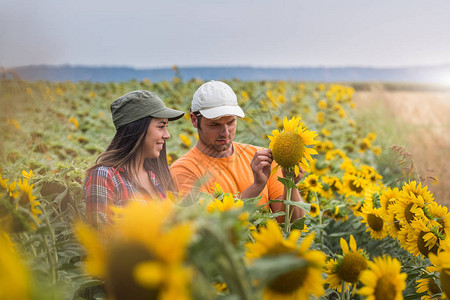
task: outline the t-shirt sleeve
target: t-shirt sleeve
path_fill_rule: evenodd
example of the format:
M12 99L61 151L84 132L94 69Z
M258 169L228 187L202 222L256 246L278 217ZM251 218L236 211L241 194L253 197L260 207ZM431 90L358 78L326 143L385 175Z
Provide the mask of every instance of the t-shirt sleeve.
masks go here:
M86 203L86 216L89 223L99 231L104 225L112 223L112 213L111 208L114 204L114 201L116 197L116 193L115 189L112 169L106 168L97 168L92 171L86 180L84 186L84 196Z
M278 179L278 177L283 177L281 167L279 167L275 174L274 174L269 178L268 185L269 199L274 199L281 198L283 195L284 190L284 186ZM275 164L276 163L272 164L275 165Z

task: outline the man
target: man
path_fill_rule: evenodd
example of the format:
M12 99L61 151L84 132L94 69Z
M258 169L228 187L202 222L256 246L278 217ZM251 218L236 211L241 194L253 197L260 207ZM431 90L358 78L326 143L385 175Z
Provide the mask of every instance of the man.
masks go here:
M219 81L209 81L198 88L194 94L190 111L191 122L198 132L199 139L196 145L189 151L173 163L170 169L176 186L181 193L186 194L199 191L209 193L216 182L222 187L223 191L238 194L241 199L263 196L258 204L265 204L271 199L286 199L286 188L276 179L282 176L281 170L270 176L273 157L270 149L234 142L237 123L237 117L242 118L246 115L238 105L236 95L229 85ZM270 207L273 212L284 210L284 206L281 202L270 203ZM295 206L292 219L296 219L304 215L304 211ZM291 201L302 201L298 190L294 189L291 197ZM297 183L302 177L304 172L303 169L295 180Z

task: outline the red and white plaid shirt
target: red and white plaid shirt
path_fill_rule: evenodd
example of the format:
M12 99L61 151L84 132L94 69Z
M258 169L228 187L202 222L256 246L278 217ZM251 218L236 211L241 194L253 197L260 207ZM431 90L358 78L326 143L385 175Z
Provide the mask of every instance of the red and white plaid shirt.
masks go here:
M144 188L135 186L128 180L127 173L123 168L117 170L112 167L100 166L89 173L85 180L84 187L84 198L86 202L86 215L88 220L95 228L100 229L103 225L112 223L112 212L111 207L122 207L126 205L128 201L137 201L144 204L152 200L151 196ZM165 199L165 193L158 181L155 174L149 170L148 175L151 182L157 191L161 199Z

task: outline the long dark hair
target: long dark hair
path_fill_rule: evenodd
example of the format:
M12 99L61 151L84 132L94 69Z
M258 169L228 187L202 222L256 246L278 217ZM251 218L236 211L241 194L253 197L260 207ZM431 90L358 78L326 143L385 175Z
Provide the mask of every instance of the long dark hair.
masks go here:
M129 180L135 185L140 185L135 167L138 162L138 154L143 148L145 136L151 121L153 117L146 117L125 125L117 129L116 133L111 142L104 153L100 154L94 165L87 169L87 175L94 169L100 166L104 166L113 167L118 170L123 167L127 172ZM154 159L145 159L144 163L144 167L154 172L164 191L175 191L175 187L168 167L166 151L166 145L165 143L159 157Z

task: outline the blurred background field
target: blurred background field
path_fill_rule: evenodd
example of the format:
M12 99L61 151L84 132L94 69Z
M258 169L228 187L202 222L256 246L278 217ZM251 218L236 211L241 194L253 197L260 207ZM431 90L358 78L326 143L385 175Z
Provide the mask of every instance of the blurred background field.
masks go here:
M360 125L378 133L380 143L387 147L391 145L402 145L412 154L422 176L431 176L436 177L437 183L428 185L440 203L450 205L450 184L447 179L450 174L448 167L450 159L450 90L447 86L414 84L376 83L367 84L352 84L356 89L354 100L356 104L355 114Z
M41 172L50 171L55 175L64 164L72 164L82 169L93 163L95 159L106 147L114 134L108 105L120 95L135 89L148 89L156 92L170 105L187 112L189 108L192 94L202 81L196 80L182 82L176 76L172 82L165 81L158 83L134 80L120 83L66 82L62 83L14 81L10 79L2 81L1 95L2 137L3 141L0 151L3 167L15 166L18 172L20 165L24 168L41 168ZM410 152L422 178L432 177L437 180L428 180L429 186L440 203L449 203L448 163L450 152L450 139L448 135L450 108L450 92L447 87L432 85L381 83L344 83L354 89L352 117L363 135L373 131L378 135L377 142L382 148L382 154L376 158L379 171L386 176L399 177L394 153L388 148L393 145L400 145ZM266 135L279 126L279 120L285 115L299 114L312 129L318 131L322 129L316 121L316 112L309 102L320 83L280 82L248 82L235 80L230 82L247 112L247 117L238 127L238 140L265 146L269 145ZM195 144L196 138L189 120L185 119L170 124L171 138L167 144L173 161ZM297 87L303 84L310 94L297 103L292 103L292 97L302 97ZM267 92L273 93L275 109L265 110L261 104L270 103ZM325 90L333 84L322 84Z

